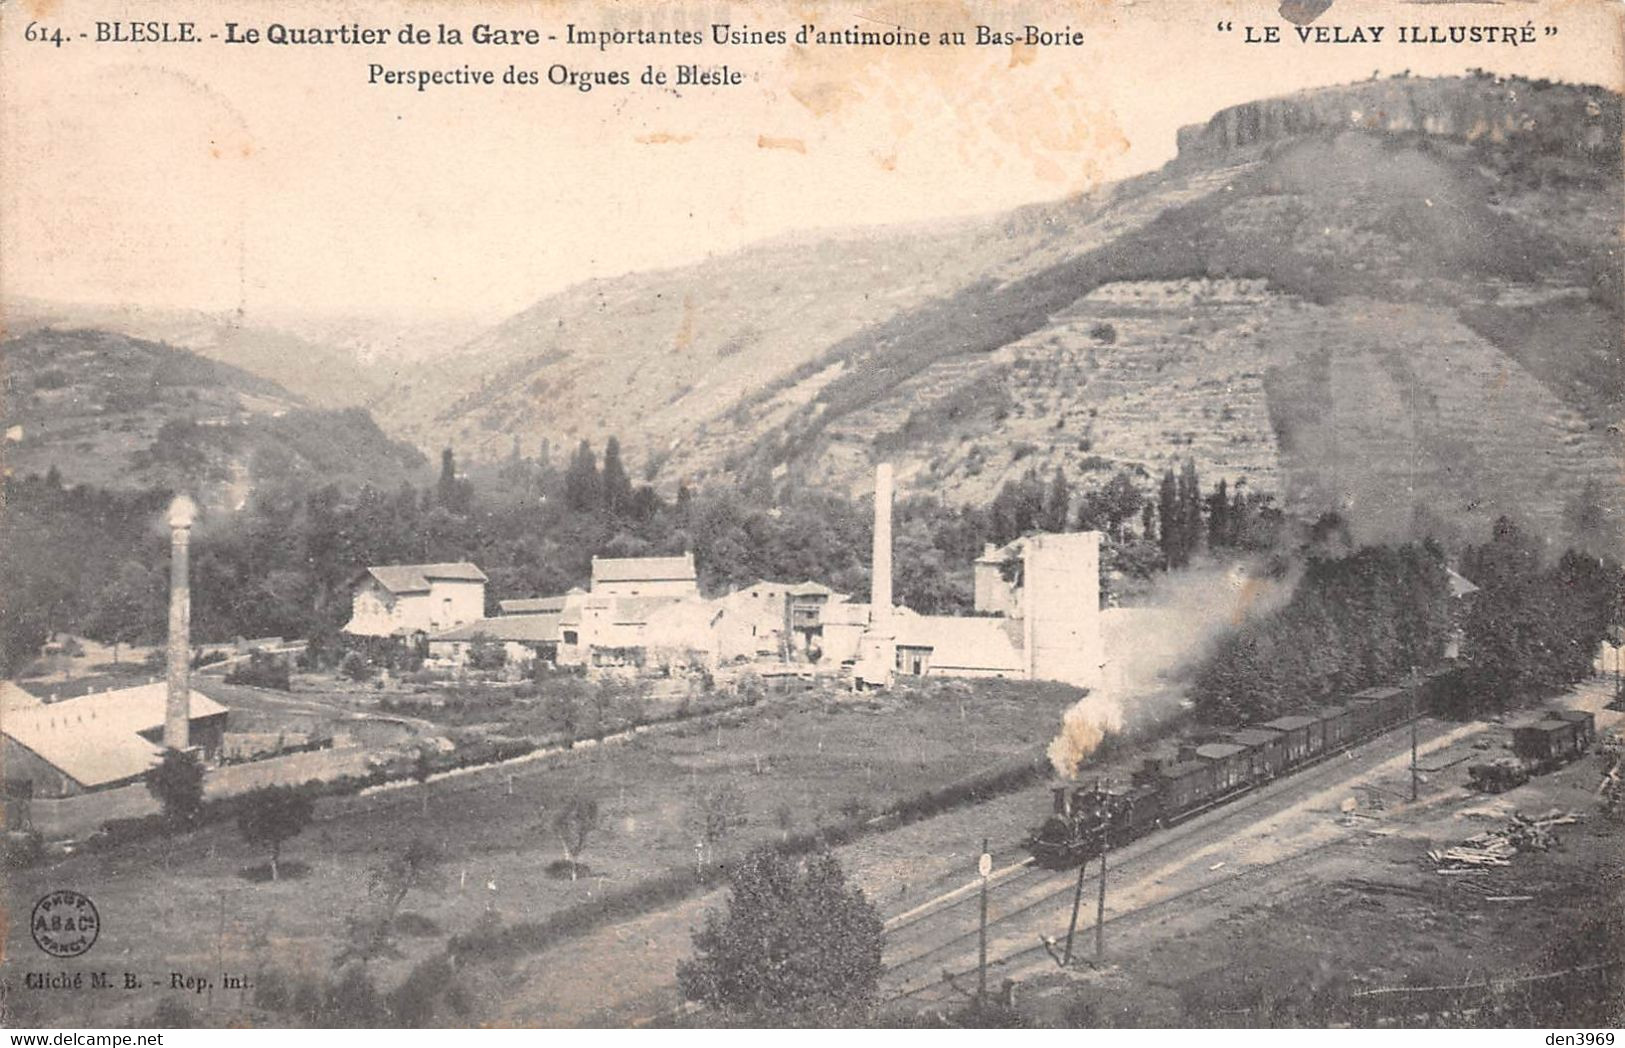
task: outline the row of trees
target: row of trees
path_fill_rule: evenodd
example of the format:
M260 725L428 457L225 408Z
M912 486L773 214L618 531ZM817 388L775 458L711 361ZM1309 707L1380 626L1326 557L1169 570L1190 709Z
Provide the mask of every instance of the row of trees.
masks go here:
M1451 592L1442 549L1429 542L1395 547L1366 547L1347 557L1310 559L1285 606L1253 619L1220 640L1198 669L1191 693L1201 719L1222 725L1261 720L1373 685L1398 680L1413 667L1430 667L1442 657L1451 631Z
M357 574L365 564L473 560L490 575L489 600L553 593L587 582L592 555L633 556L695 552L705 588L715 591L767 578L785 581L816 579L848 593L866 592L872 513L868 503L821 492L801 492L775 506L728 486L697 493L684 488L668 503L647 485L632 486L613 439L599 463L591 446L582 442L564 471L543 462L516 458L486 482L463 475L448 448L437 483L422 489L404 483L392 493L366 485L353 489L291 481L258 489L248 506L233 515L208 515L194 531L192 564L193 622L200 643L252 636L324 637L343 627ZM4 480L7 544L0 546L0 573L9 583L0 603L0 670L12 671L57 630L118 644L155 641L162 633L167 597L167 536L158 523L169 492L120 493L65 485L55 475ZM1107 533L1107 566L1139 579L1180 560L1158 548L1158 509L1139 492L1141 478L1128 470L1081 492L1059 470L1046 482L1034 472L1007 484L987 508L949 506L930 496L902 498L894 511L894 588L900 600L923 613L964 612L972 606L971 564L986 542L1001 544L1030 531L1093 528ZM1247 520L1247 528L1212 528L1209 543L1270 541L1281 517L1264 496L1243 495L1239 487L1227 519ZM1184 502L1170 518L1197 519ZM1189 466L1184 494L1200 492Z
M1439 664L1458 629L1465 688L1474 708L1506 707L1589 676L1599 644L1622 616L1625 577L1616 563L1570 550L1552 564L1545 564L1537 541L1503 517L1486 543L1465 549L1461 557L1462 573L1480 589L1461 601L1453 597L1442 548L1432 541L1398 546L1368 546L1346 555L1310 556L1287 604L1221 638L1197 669L1192 694L1199 716L1212 723L1232 724L1265 719L1374 685L1399 681L1413 669L1427 669ZM1324 521L1311 534L1336 531Z
M1472 599L1463 623L1462 655L1471 675L1472 690L1496 706L1513 705L1520 697L1567 686L1590 675L1598 648L1613 626L1625 620L1625 578L1618 563L1571 549L1548 565L1536 540L1504 517L1496 522L1490 541L1463 551L1462 572L1481 588Z

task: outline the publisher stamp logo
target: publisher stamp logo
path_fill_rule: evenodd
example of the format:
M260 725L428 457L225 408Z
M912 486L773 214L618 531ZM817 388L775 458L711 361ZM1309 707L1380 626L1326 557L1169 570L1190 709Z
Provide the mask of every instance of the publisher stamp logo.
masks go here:
M36 903L30 918L30 927L33 939L40 949L53 957L72 958L86 953L96 942L100 929L100 918L96 907L87 896L73 890L57 890L47 894Z

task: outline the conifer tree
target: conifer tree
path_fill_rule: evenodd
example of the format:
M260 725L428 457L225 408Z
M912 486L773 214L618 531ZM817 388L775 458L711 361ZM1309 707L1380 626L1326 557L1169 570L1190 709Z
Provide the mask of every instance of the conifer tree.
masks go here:
M620 515L629 509L632 496L632 486L622 461L618 438L611 435L606 445L601 480L601 496L604 509L612 515Z

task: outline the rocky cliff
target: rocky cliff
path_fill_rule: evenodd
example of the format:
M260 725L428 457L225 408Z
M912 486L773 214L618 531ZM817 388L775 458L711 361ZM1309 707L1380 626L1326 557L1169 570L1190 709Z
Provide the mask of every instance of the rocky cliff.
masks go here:
M1417 133L1464 142L1514 143L1548 153L1602 159L1619 157L1621 137L1621 96L1600 87L1500 79L1482 75L1459 78L1428 79L1392 78L1246 103L1219 111L1205 124L1182 127L1177 138L1180 158L1212 157L1240 147L1320 133L1356 130L1395 134Z

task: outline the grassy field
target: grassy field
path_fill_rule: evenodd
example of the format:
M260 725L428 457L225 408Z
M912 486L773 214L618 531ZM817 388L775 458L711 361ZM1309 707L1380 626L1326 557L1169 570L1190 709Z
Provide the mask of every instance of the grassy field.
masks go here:
M534 921L671 868L720 861L755 842L885 809L892 802L1040 755L1077 691L1062 686L983 682L929 686L875 695L817 692L771 697L730 724L684 726L544 760L405 788L319 802L316 823L283 851L296 874L277 883L252 883L243 872L266 861L227 825L211 826L180 839L147 841L10 874L8 912L25 915L48 889L75 888L92 897L102 914L102 937L90 955L56 963L35 949L21 920L9 929L5 981L14 1022L143 1023L161 1001L181 995L204 1023L278 1020L251 1012L252 991L218 989L198 996L168 989L170 972L238 972L262 979L268 962L289 970L331 974L347 917L364 904L369 870L421 837L446 851L437 889L414 892L404 903L415 935L401 937L401 957L373 962L371 972L380 989L395 986L413 964L442 950L446 939L495 922ZM589 869L575 882L548 869L564 856L550 817L573 794L595 799L603 819L581 856ZM19 989L21 977L43 965L51 971L131 971L146 984L143 990L90 995ZM726 809L728 831L699 850L705 811Z

